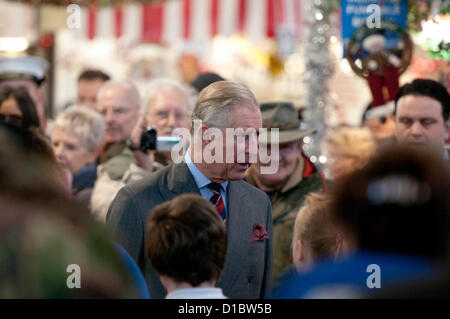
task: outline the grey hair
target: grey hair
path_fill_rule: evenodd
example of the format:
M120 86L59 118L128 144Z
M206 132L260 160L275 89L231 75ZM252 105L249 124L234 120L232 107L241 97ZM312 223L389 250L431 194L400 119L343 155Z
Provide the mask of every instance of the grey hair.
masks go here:
M159 93L164 92L171 91L175 90L181 93L186 99L188 103L188 115L190 116L193 110L195 102L195 93L193 89L184 85L178 81L167 78L157 78L159 79L152 80L149 84L146 91L146 96L145 100L146 102L142 107L142 113L147 113L149 104Z
M129 100L130 100L130 104L138 108L140 108L140 95L138 90L134 84L132 82L128 81L120 81L111 80L104 82L99 91L97 94L97 100L99 100L101 96L107 89L114 88L118 88L123 90L126 91L126 95Z
M68 108L58 115L55 121L53 129L59 129L73 133L80 138L81 143L88 151L92 152L98 147L103 144L105 127L104 121L99 113L86 107L74 105Z
M194 120L200 120L208 125L208 127L226 128L231 126L233 120L231 116L232 112L232 108L238 105L253 106L259 110L259 103L255 96L246 86L230 81L217 81L204 88L199 94L195 108L192 115L192 129L194 126Z

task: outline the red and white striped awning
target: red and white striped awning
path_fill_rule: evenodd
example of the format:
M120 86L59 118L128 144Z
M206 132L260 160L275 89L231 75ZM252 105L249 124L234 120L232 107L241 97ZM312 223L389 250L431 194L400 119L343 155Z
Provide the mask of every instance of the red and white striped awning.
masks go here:
M164 43L176 40L187 40L202 41L207 40L217 35L229 36L235 34L240 34L254 40L274 37L279 27L288 28L300 37L302 25L302 0L172 0L157 4L129 4L116 7L99 8L94 5L82 9L82 27L81 34L88 39L119 37L125 35L137 42L149 42Z

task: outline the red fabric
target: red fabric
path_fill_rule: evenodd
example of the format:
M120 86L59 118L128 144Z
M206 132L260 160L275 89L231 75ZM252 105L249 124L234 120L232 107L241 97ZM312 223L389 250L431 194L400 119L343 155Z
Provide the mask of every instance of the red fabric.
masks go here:
M285 0L272 0L275 1L274 10L274 32L276 32L277 27L285 23L286 23L286 21Z
M373 100L372 105L374 107L378 106L383 105L390 101L394 101L397 93L399 89L399 73L396 67L389 67L384 70L384 75L382 76L371 74L367 77L368 84L371 91ZM388 97L384 97L383 88L386 88L388 93Z
M245 29L246 17L247 4L246 1L248 0L239 0L238 15L238 30L240 33L244 33Z
M302 0L294 0L294 12L296 28L296 33L297 39L301 39L302 37L301 31L302 21L302 16L301 5L300 1Z
M189 39L190 37L191 14L191 0L185 0L183 4L183 36L185 39Z
M211 0L211 34L213 37L217 35L218 31L218 11L219 5L218 1L220 0ZM228 0L224 0L226 1Z
M370 74L367 78L368 83L372 96L373 101L372 102L372 106L374 107L379 106L385 104L384 100L383 89L383 78L379 76L372 74Z
M394 101L397 93L399 89L399 73L397 68L393 67L390 67L385 69L385 73L384 77L385 81L385 85L387 89L388 93L388 99L386 102L390 101Z
M304 170L303 177L309 177L313 176L316 171L317 171L315 167L306 156L302 154L302 156L304 160L305 166Z
M312 164L310 160L303 154L302 153L303 160L304 158L305 166L303 176L304 177L310 177L314 175L317 171L316 167ZM328 189L327 183L325 178L321 172L319 172L319 175L322 181L323 186L325 191L326 191L327 193Z
M263 225L259 223L256 224L255 223L253 227L252 242L262 241L268 239L269 239L268 233L267 232Z
M157 43L161 42L162 37L163 15L163 4L142 4L142 27L141 38L142 42L157 42Z
M121 6L117 6L114 11L115 17L115 36L116 38L120 38L122 36L123 22L123 7Z
M268 38L274 37L275 33L275 24L274 5L274 1L276 0L266 0L267 2L267 9L266 28L266 34Z
M98 8L96 4L91 4L89 7L88 15L88 19L87 38L91 40L95 38L96 32L96 20L97 12Z

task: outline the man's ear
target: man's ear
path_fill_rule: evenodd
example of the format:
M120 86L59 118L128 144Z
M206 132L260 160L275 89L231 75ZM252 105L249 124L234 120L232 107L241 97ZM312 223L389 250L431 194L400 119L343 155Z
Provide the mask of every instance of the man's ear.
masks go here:
M203 123L200 129L202 144L203 147L207 145L211 142L211 139L203 139L204 135L205 137L205 133L209 128L209 126L205 123Z

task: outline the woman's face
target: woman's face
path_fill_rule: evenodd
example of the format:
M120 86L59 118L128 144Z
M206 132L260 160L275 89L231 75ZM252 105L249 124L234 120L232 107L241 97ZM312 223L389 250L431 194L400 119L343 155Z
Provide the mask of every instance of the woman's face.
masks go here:
M55 128L51 138L52 144L53 149L58 161L62 168L69 169L72 174L75 174L82 168L87 164L95 162L95 154L92 152L90 152L83 146L79 137L73 133L59 128Z
M6 122L15 126L19 127L23 126L23 115L18 105L17 101L13 98L9 98L9 99L3 101L0 106L0 115L2 115L2 120Z
M366 125L370 130L372 133L374 137L378 142L391 138L395 136L395 121L393 115L389 115L385 117L383 121L378 118L372 118L365 121Z

